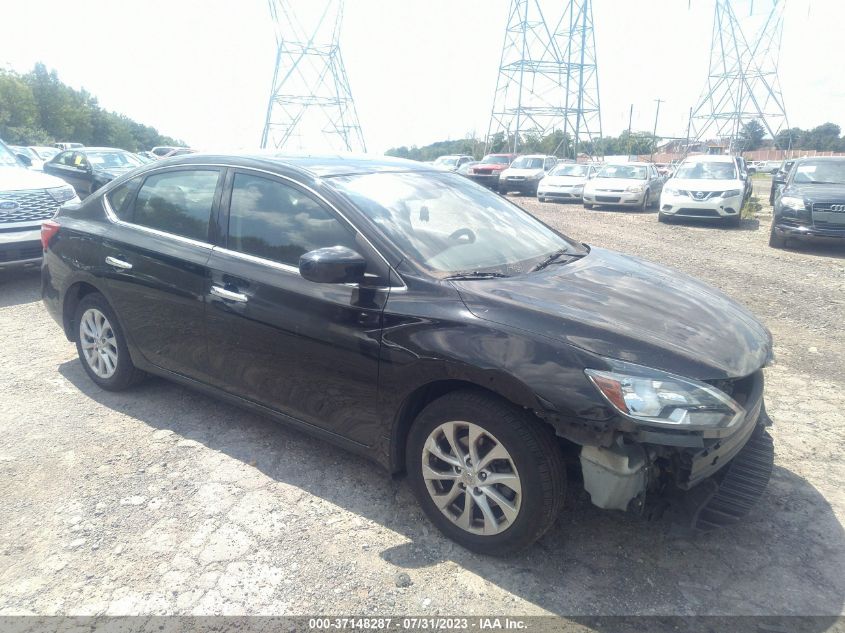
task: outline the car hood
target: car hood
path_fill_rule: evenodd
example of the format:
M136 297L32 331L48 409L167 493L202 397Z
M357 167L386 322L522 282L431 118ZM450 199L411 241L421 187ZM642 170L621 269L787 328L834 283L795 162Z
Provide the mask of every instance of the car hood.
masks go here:
M686 179L672 178L666 182L666 187L675 188L690 191L703 191L707 192L718 191L722 191L734 189L738 189L742 190L744 187L744 182L737 179L718 180L692 179Z
M768 330L747 310L716 289L682 273L636 258L600 248L592 248L589 254L568 264L553 264L538 272L504 279L452 281L467 307L476 317L558 340L595 354L627 361L698 379L715 379L746 376L761 368L770 356L772 343Z
M803 197L805 201L810 203L821 202L841 203L845 201L845 185L820 185L804 184L796 185L794 184L787 189L783 191L783 195L793 195L797 197Z
M56 177L35 170L31 170L21 167L0 167L0 191L13 191L52 188L66 186L67 183Z
M535 177L544 174L544 169L536 169L508 168L502 172L501 176L508 177L508 176L523 177Z
M472 170L473 169L481 171L481 170L486 171L492 170L495 171L502 171L508 169L508 165L503 164L491 163L480 163L477 165L473 166Z
M623 190L628 187L637 186L645 186L647 181L640 179L610 178L597 178L590 180L589 184L590 188L597 189Z
M560 175L552 176L551 175L545 177L542 182L549 185L583 185L587 180L587 178L583 176L576 176Z

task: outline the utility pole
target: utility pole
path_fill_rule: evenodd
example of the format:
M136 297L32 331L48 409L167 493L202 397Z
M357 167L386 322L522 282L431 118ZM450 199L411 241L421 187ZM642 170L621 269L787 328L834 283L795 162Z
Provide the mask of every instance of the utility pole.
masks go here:
M744 122L758 119L774 142L781 130L789 128L779 77L779 62L786 0L770 0L756 3L752 0L715 0L715 11L712 34L710 60L706 86L692 114L691 138L696 141L718 140L732 151L742 130Z
M552 153L556 154L570 135L575 159L579 146L592 145L601 137L601 121L592 8L592 0L565 0L563 13L554 21L548 20L542 9L543 0L509 0L508 18L490 120L486 137L486 151L490 151L494 138L501 134L513 150L518 152L522 134L530 131L542 137L563 129L563 139Z
M339 45L343 11L343 0L322 0L322 12L315 13L320 17L311 23L301 24L294 9L300 6L292 0L267 0L275 29L277 46L272 84L261 140L261 148L290 149L295 139L305 139L303 150L325 149L366 152L366 147L351 92Z
M656 148L656 140L657 142L656 132L658 121L660 105L663 101L662 99L655 99L657 105L653 132L652 147L650 161L653 162L654 152Z
M633 106L633 102L630 106L629 114L628 137L628 149L627 153L630 157L631 152L632 144L631 134L632 132L632 124Z

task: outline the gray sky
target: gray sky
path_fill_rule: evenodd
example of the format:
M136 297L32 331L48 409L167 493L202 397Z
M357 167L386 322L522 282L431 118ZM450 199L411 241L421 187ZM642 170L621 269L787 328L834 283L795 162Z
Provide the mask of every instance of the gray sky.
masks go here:
M3 0L0 64L22 72L41 60L73 87L86 87L107 109L118 111L202 149L256 147L260 139L275 55L274 33L265 0L119 0ZM347 0L341 47L369 151L486 133L510 0ZM604 133L615 135L627 127L629 104L634 103L634 130L652 130L656 98L663 98L658 135L684 135L688 109L698 99L706 82L714 0L669 0L593 0ZM845 127L845 83L842 78L841 25L845 23L845 3L840 0L787 0L780 74L790 125L808 128L830 120ZM543 0L550 14L564 2Z

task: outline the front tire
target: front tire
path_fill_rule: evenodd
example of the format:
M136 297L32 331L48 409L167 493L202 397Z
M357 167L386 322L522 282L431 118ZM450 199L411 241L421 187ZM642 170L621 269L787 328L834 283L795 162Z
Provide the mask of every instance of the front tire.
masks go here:
M584 202L583 205L584 209L588 210L592 210L594 206L593 204L588 203Z
M114 312L102 294L94 293L84 296L78 305L74 318L77 351L83 367L90 378L101 388L112 391L123 390L143 379L144 374L133 365L123 331Z
M658 222L663 223L668 223L669 221L667 215L661 212L658 212Z
M449 393L426 406L416 419L409 435L406 448L406 462L410 485L428 518L447 536L468 549L484 554L505 555L528 547L550 529L557 517L564 497L566 478L559 449L552 432L517 407L482 392L466 390Z
M769 246L778 249L782 249L786 247L787 241L785 237L778 235L775 229L775 224L774 219L770 229Z
M649 209L650 205L650 191L646 189L640 208L641 211L645 211Z

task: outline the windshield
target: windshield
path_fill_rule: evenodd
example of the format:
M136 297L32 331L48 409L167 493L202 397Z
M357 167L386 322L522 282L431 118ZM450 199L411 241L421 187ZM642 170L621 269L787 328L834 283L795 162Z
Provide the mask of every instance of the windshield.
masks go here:
M440 157L434 161L434 165L439 165L454 166L457 162L458 159L453 157Z
M605 165L598 174L598 178L627 179L634 179L645 180L647 176L647 170L645 166L627 165Z
M812 161L799 163L794 169L793 183L806 184L828 184L845 185L845 161Z
M567 164L555 168L550 174L554 176L563 176L586 177L588 172L588 167L585 165L571 164Z
M544 164L544 158L518 157L510 164L510 168L515 169L542 169Z
M43 160L48 160L50 159L59 153L59 150L55 148L43 147L36 147L32 150Z
M736 170L733 161L726 162L687 161L682 164L674 176L679 179L731 180L737 179Z
M142 165L143 161L138 157L125 152L119 152L112 151L108 152L86 152L86 156L92 166L104 169L110 169L132 168Z
M502 164L506 165L510 164L510 158L506 156L497 156L489 155L485 156L481 162L487 164Z
M15 156L9 148L4 144L0 141L0 166L9 167L13 166L16 167L22 167Z
M563 250L575 254L584 254L583 247L561 236L500 196L456 174L412 173L379 173L336 177L331 179L396 247L410 259L435 274L446 276L462 272L489 272L511 275L529 271L536 263L551 254Z

